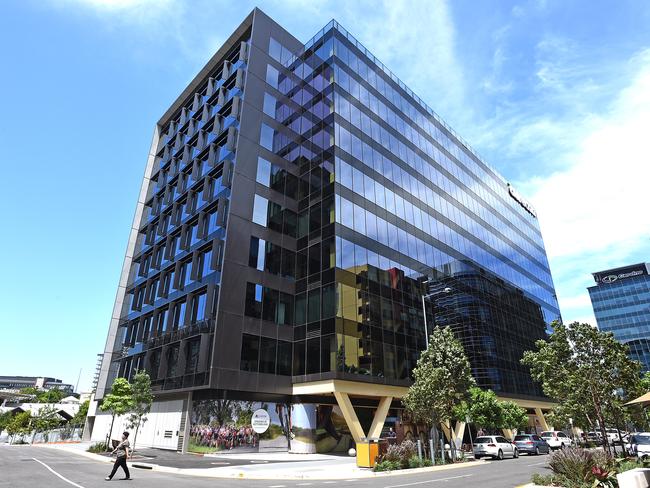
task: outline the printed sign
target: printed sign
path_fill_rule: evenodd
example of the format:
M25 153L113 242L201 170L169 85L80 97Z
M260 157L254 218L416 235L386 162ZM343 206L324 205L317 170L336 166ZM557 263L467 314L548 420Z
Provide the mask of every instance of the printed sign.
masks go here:
M269 414L266 410L262 409L257 409L252 415L251 421L251 425L254 431L259 434L266 432L269 427L271 422Z

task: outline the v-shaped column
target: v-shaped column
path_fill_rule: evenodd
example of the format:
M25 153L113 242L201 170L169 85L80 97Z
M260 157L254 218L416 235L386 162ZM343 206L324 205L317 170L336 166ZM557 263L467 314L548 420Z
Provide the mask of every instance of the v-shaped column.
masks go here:
M360 423L357 416L348 394L334 390L334 395L341 410L355 443L360 443L366 436ZM368 434L367 438L376 438L380 437L388 411L389 411L393 397L381 397L380 401L374 416L373 421Z

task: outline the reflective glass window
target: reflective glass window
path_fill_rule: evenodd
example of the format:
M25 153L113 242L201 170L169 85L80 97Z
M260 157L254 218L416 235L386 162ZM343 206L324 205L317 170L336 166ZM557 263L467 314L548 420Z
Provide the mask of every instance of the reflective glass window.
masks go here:
M276 98L268 93L264 93L263 108L263 112L274 119L275 117L277 101Z
M275 374L276 360L276 353L277 341L271 338L261 337L260 344L260 351L259 372L264 373Z
M245 315L257 318L261 318L262 314L262 286L258 284L248 282L246 287L245 308Z
M240 369L244 371L257 372L258 370L260 339L259 337L247 334L242 334L242 345L240 365Z
M262 197L258 195L255 195L254 200L253 212L253 216L252 221L260 225L265 226L267 225L268 199Z

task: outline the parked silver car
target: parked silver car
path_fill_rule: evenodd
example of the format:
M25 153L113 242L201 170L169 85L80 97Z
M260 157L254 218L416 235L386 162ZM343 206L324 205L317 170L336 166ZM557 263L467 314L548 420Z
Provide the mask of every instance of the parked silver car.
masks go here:
M538 455L542 453L547 454L550 452L550 447L548 443L536 434L521 434L514 437L514 444L520 453L526 453L530 455L534 454Z

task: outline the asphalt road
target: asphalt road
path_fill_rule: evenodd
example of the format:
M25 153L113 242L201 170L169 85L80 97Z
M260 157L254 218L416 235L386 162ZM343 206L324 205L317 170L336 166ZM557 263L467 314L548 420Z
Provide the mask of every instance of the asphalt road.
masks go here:
M479 466L454 469L431 473L414 474L375 478L331 481L323 480L290 481L280 480L248 480L205 478L131 468L132 481L117 481L122 475L121 469L111 483L119 486L169 488L195 487L244 488L329 488L324 485L335 484L339 487L370 488L407 488L430 485L434 488L441 486L448 488L510 488L529 482L532 472L545 472L547 456L528 456L500 461L489 461ZM41 487L52 488L88 488L110 486L104 480L110 469L111 465L63 451L25 446L6 446L0 446L0 487L23 488Z

